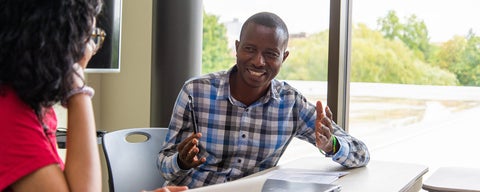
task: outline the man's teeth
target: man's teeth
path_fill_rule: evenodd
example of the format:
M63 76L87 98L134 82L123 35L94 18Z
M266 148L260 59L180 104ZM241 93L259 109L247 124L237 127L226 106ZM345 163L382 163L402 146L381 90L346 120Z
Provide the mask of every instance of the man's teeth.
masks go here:
M263 75L263 72L257 72L250 70L249 70L251 74L255 76L259 76Z

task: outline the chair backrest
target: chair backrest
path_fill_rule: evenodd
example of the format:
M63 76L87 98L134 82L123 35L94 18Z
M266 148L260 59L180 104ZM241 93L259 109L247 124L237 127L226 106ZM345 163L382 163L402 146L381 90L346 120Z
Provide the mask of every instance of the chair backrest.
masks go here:
M121 192L139 192L142 190L152 190L163 186L164 182L165 182L158 169L156 164L159 153L163 145L168 129L166 128L130 128L106 133L103 136L102 144L107 164L109 177L109 187L110 191ZM134 140L143 140L136 142L131 142L126 139L133 137Z

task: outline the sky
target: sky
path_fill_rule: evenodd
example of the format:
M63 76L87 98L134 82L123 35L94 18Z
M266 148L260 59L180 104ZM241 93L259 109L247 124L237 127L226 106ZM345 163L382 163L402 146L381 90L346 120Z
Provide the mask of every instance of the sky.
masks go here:
M478 35L480 35L480 0L353 0L352 14L353 23L364 23L372 29L377 29L377 18L386 16L388 10L395 10L402 23L405 22L405 18L414 14L419 20L423 20L426 24L432 42L441 42L446 41L455 35L466 35L471 28ZM236 18L243 21L251 15L257 12L264 11L274 12L283 18L292 33L305 32L310 33L322 31L328 28L329 16L329 0L220 0L203 0L205 11L210 14L214 14L219 16L221 22L230 21Z

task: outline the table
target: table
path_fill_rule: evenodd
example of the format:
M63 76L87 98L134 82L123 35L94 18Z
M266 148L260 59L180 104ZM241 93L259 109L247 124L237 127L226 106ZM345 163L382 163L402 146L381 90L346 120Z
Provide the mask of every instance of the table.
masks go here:
M230 191L241 192L245 191L252 192L261 192L262 187L267 178L266 173L278 169L294 168L301 169L309 169L321 171L348 171L349 174L338 179L332 184L338 184L342 186L342 191L351 192L387 192L400 191L404 192L417 191L421 190L423 175L428 171L428 167L424 165L407 163L380 161L372 161L365 167L349 169L343 167L329 158L315 156L313 157L306 157L291 161L283 165L277 166L241 179L225 183L219 184L188 190L192 192L221 192Z
M423 185L423 189L432 192L480 192L480 169L469 168L463 167L440 167L427 179Z

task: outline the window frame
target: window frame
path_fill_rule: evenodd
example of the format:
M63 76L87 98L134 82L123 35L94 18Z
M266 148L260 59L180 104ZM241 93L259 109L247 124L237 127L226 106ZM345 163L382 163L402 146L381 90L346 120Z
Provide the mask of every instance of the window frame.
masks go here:
M333 119L341 128L342 126L347 132L349 128L348 123L350 88L350 71L351 65L350 61L351 45L351 30L352 0L330 0L330 13L329 36L328 71L328 76L327 103L333 114Z

